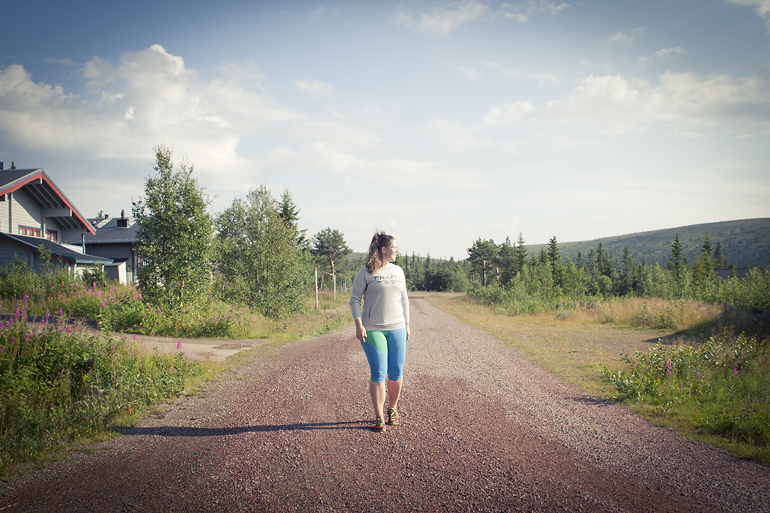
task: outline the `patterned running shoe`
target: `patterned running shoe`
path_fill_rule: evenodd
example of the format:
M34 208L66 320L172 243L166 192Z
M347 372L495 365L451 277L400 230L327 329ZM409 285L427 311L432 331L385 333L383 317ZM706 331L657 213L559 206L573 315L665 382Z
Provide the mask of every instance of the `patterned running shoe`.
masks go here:
M386 427L382 417L377 417L375 421L374 430L376 432L384 432L386 431Z
M387 424L394 426L400 425L399 424L399 415L396 409L394 408L388 408L388 419Z

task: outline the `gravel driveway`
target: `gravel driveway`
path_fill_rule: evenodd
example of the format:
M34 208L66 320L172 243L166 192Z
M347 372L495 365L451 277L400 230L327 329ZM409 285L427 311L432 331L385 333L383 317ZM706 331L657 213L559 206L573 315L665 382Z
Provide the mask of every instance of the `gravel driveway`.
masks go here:
M0 512L25 511L651 511L770 511L770 468L731 457L708 447L694 444L666 429L655 427L625 411L561 383L547 373L519 358L513 349L417 298L412 300L412 337L408 345L404 392L401 403L402 425L381 433L371 432L372 416L367 390L368 370L364 354L354 336L353 325L326 335L289 344L269 355L253 359L218 382L210 383L205 397L185 397L149 416L125 435L87 452L76 453L48 468L0 485Z

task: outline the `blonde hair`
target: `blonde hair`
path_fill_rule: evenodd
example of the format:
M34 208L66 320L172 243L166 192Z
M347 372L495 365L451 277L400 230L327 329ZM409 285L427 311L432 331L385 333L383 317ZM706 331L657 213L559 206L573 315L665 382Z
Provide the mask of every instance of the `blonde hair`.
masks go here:
M383 267L381 252L381 249L389 247L395 238L395 237L387 234L383 231L377 231L371 240L366 266L370 274L374 274L379 268Z

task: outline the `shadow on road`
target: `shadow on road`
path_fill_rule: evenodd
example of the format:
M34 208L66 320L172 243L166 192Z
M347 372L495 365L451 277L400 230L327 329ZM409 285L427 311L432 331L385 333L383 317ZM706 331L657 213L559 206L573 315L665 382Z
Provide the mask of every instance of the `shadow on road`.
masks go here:
M241 433L308 430L351 430L370 429L371 422L360 420L360 421L320 423L305 423L278 425L250 426L211 428L179 427L171 426L140 428L129 428L117 430L123 435L134 436L197 437L222 436L236 435Z

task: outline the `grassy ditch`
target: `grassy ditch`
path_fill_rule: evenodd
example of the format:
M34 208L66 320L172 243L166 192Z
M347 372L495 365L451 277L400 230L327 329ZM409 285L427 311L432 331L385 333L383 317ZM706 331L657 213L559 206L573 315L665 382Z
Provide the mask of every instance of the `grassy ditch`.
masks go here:
M737 456L770 465L770 349L765 326L741 311L694 301L667 302L660 300L624 299L593 303L565 305L549 313L511 316L491 305L481 304L469 298L427 295L430 302L467 323L482 329L511 345L529 360L560 378L602 398L620 402L636 413L658 425L669 427L694 440L722 448Z

